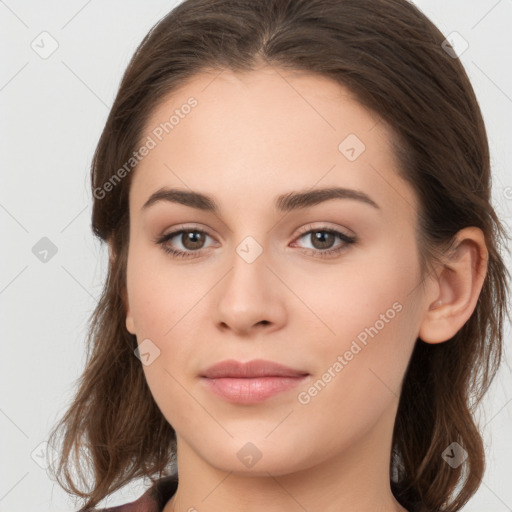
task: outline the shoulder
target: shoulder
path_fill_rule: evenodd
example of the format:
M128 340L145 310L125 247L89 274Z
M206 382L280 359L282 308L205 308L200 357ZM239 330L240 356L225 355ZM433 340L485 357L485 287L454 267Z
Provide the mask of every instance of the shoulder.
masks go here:
M145 491L137 500L121 505L113 507L97 509L93 509L89 512L161 512L169 499L173 496L176 491L178 482L176 475L166 476L155 481L150 488Z

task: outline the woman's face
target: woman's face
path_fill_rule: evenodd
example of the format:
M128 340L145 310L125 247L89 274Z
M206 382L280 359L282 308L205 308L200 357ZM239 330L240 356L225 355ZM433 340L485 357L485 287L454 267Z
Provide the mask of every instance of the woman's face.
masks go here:
M146 379L158 406L178 435L178 453L226 471L283 474L336 460L354 461L358 457L388 457L401 384L427 303L422 291L416 238L417 202L411 187L399 177L386 126L339 85L317 76L264 68L245 74L199 74L154 111L143 135L141 157L130 188L130 236L127 275L127 329L136 334ZM154 193L166 189L182 193L161 195L144 206ZM227 360L241 363L210 371L211 367ZM185 252L184 257L174 256L165 249ZM320 193L325 189L342 189L332 193ZM271 363L288 367L278 371Z

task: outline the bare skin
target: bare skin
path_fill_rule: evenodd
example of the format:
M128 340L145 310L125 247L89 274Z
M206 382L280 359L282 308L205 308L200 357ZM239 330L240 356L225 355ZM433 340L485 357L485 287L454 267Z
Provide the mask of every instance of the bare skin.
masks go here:
M416 240L419 207L412 187L399 177L386 125L354 99L349 91L322 77L264 67L248 74L201 73L156 108L146 126L145 137L192 96L199 102L137 165L130 191L130 237L126 297L126 327L141 343L146 339L161 352L144 370L152 395L177 434L179 487L163 511L326 512L406 511L391 494L389 468L392 433L404 374L418 335L426 344L446 341L461 328L473 311L482 285L487 255L481 231L470 227L459 233L455 252L422 280ZM253 404L232 403L211 392L199 375L208 367L224 359L267 359L308 373L297 386ZM295 191L310 191L326 187L341 187L364 193L375 204L352 197L332 199L288 212L277 211L275 197ZM211 195L220 209L215 213L164 200L142 209L149 196L164 186ZM188 252L192 257L179 258L165 252L155 239L179 229L206 232L201 246L179 234L166 242L167 247ZM356 239L350 244L344 237L326 235L325 228ZM338 252L322 257L320 253L339 248ZM313 236L324 233L323 246ZM252 262L244 256L258 254Z

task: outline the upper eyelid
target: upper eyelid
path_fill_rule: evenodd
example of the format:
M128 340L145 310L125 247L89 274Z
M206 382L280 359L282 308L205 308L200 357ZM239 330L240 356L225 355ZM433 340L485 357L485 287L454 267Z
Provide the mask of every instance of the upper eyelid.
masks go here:
M345 229L352 231L345 228L334 227L324 223L319 226L315 226L310 223L301 228L300 229L298 234L293 238L293 242L305 235L315 231L334 231L351 238L355 238L355 234L349 234L344 232ZM215 240L214 236L210 234L207 230L200 227L192 226L187 226L181 225L170 231L169 233L162 235L162 238L170 240L172 238L184 232L199 232L204 234ZM194 253L199 251L190 251Z
M322 231L323 230L330 230L341 231L346 230L351 232L353 231L345 227L341 228L337 226L332 226L327 223L322 224L318 226L313 225L312 223L309 223L299 229L299 235L304 234L312 230ZM175 235L183 231L193 231L202 232L214 238L216 238L209 233L208 229L202 228L204 227L194 226L179 225L161 236L163 237L171 235ZM346 233L343 233L349 236L353 236Z
M344 230L348 231L353 232L347 228L343 228L331 226L327 224L323 224L319 226L313 226L312 224L308 224L301 228L300 227L299 234L295 238L299 237L312 231L336 231L346 236L351 237L356 236L353 234L345 233Z

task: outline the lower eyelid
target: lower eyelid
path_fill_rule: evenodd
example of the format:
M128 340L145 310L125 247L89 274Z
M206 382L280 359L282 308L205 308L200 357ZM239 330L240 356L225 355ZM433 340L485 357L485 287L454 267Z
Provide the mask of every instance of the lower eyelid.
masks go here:
M199 255L203 252L213 247L218 243L212 235L205 231L200 229L187 228L183 228L162 236L154 242L162 246L166 252L175 254L180 253L185 254L191 257L194 255ZM292 243L294 244L302 238L316 232L326 232L332 234L342 242L336 246L322 250L313 248L302 248L303 250L320 255L327 255L331 253L341 252L345 248L355 242L355 237L346 234L338 230L328 227L311 228L295 237ZM170 245L166 250L166 244L173 238L188 232L199 233L204 234L215 242L209 246L194 250L188 249L177 249Z

